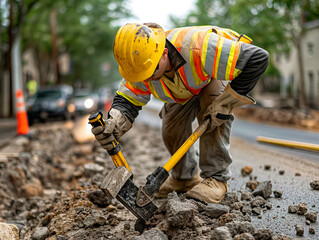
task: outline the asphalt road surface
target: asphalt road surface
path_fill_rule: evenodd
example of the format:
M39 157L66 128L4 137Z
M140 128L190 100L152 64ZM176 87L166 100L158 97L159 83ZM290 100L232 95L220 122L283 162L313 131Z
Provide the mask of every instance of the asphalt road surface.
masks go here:
M271 125L261 124L235 119L232 129L232 136L238 137L244 140L252 143L256 143L257 136L276 138L286 140L302 142L315 144L319 144L319 132L315 132L284 127L280 127ZM158 115L159 110L160 111L162 104L156 101L151 101L140 113L137 120L138 121L142 122L154 127L161 127L161 120ZM263 145L266 149L270 148L275 149L291 154L295 154L301 157L312 159L314 161L319 161L319 152L297 149L289 148L281 146L265 144L266 143L258 143L259 145Z
M319 144L319 133L310 131L289 128L255 123L239 120L235 119L232 129L232 135L243 139L250 142L256 142L256 137L259 136L275 138L286 140L302 142L306 143ZM311 159L315 161L319 161L319 152L314 151L310 151L298 149L289 148L281 146L271 145L263 143L258 143L266 148L270 148L279 150L283 152L296 155L302 157Z
M309 226L305 224L305 217L303 216L288 213L288 206L303 203L307 204L309 212L315 212L319 213L319 191L312 190L309 184L312 180L319 180L319 156L318 152L307 151L260 143L256 141L256 136L262 136L318 144L319 142L319 133L314 132L254 123L239 120L235 120L233 125L232 132L230 152L233 157L233 163L231 164L232 178L229 182L230 190L239 193L245 189L245 185L251 178L260 181L272 181L272 190L277 190L282 192L282 198L275 198L273 194L269 200L272 205L272 210L262 214L262 218L252 217L252 222L259 228L269 228L273 230L276 235L284 234L292 238L297 238L294 225L299 224L304 227L305 235L299 239L319 239L319 228L318 221ZM161 119L157 116L160 106L156 104L156 106L146 107L141 111L137 121L145 123L151 126L160 128L161 124ZM241 175L241 168L248 166L253 167L253 171L249 178ZM317 231L315 235L309 234L309 227L313 227ZM265 170L265 165L270 166L270 170ZM284 171L284 174L279 174L279 171ZM197 142L194 146L199 146Z

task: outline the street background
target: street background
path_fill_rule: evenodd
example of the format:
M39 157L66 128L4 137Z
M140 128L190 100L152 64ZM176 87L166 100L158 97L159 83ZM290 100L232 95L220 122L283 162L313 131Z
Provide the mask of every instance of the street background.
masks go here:
M319 185L319 2L314 0L261 0L193 0L189 1L105 0L92 1L80 0L57 0L53 1L35 0L0 0L0 224L13 224L19 228L19 239L48 239L53 240L76 239L212 239L222 235L220 227L226 226L234 239L318 239ZM98 145L90 131L88 115L99 108L106 116L121 80L112 50L115 35L120 26L128 22L155 22L161 25L165 31L175 27L209 25L232 29L253 39L252 43L265 49L270 53L269 67L250 94L257 101L256 105L236 109L232 131L230 151L233 157L230 192L221 206L206 205L185 199L184 194L154 201L162 210L147 226L146 231L142 234L134 230L135 217L116 200L107 198L98 187L105 176L114 166L106 152ZM140 112L133 127L120 141L123 153L130 165L134 174L134 182L138 185L144 185L146 176L165 163L170 157L161 139L161 120L158 115L163 103L154 99ZM312 150L262 143L257 141L258 136L294 141L314 146ZM178 208L188 207L186 213L174 226L172 210L175 204L179 216ZM270 196L251 196L259 183ZM224 212L217 217L215 207ZM22 100L17 93L22 90Z

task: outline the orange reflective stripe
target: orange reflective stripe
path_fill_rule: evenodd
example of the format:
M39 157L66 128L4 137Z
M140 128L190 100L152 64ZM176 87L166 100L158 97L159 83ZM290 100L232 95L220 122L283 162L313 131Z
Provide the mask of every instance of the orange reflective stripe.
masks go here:
M176 98L176 101L179 103L185 103L193 97L192 95L191 97L184 99L180 99Z
M136 88L131 84L128 82L126 82L125 87L127 87L129 89L134 93L138 95L148 95L152 92L150 92Z
M218 29L217 32L218 35L228 39L233 40L229 34L230 33L228 33L221 29Z
M197 36L194 34L196 38L193 45L192 56L193 63L197 74L201 81L206 81L208 77L208 75L203 73L202 65L201 62L202 62L201 59L203 43L206 32L199 32ZM196 79L195 80L196 82Z
M183 66L179 68L178 71L182 80L182 81L188 90L195 95L198 95L201 90L201 88L199 89L195 89L190 87L187 81L186 76L184 71L184 67Z
M192 30L192 28L184 28L186 29L181 29L183 30L179 31L175 34L177 34L177 36L174 42L175 43L171 42L175 45L175 47L179 49L179 52L182 45L182 41L183 43L184 38L188 31Z
M250 44L254 41L246 35L244 34L243 34L241 35L240 36L238 40L239 41L244 42Z
M236 42L234 56L230 72L229 79L229 80L233 80L234 76L235 67L236 65L240 50L240 48L241 44L238 42Z

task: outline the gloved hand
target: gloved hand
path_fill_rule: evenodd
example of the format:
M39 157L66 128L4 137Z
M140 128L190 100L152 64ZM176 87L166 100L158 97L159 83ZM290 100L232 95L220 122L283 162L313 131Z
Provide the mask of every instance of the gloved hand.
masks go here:
M218 126L222 125L224 123L229 119L230 119L233 109L247 104L254 104L256 103L254 99L248 96L244 96L239 94L233 90L229 84L228 84L223 93L214 100L207 108L204 114L203 113L204 119L209 118L211 119L210 129L207 129L207 132L212 131Z
M118 110L113 108L109 111L109 117L106 121L105 123L105 127L104 131L102 126L95 127L91 129L91 131L95 136L96 139L100 144L103 148L109 151L113 149L112 141L116 139L117 140L132 127L132 124L127 117Z

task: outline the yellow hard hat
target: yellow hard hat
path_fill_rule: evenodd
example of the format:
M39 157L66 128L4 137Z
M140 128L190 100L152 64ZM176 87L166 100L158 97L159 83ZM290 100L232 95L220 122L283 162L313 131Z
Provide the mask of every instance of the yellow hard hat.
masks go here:
M165 34L163 28L156 24L150 25L146 25L134 23L128 23L119 29L114 40L113 51L115 58L119 65L119 71L123 78L130 82L140 82L150 78L153 74L162 56L165 46Z

